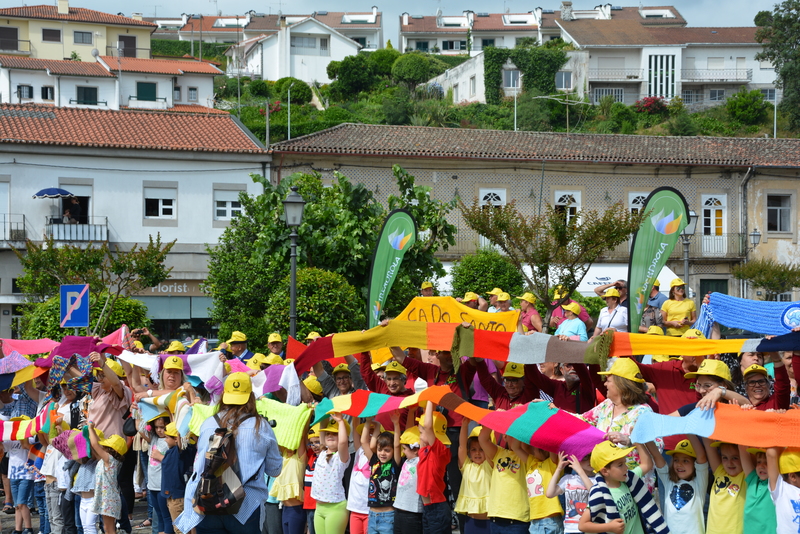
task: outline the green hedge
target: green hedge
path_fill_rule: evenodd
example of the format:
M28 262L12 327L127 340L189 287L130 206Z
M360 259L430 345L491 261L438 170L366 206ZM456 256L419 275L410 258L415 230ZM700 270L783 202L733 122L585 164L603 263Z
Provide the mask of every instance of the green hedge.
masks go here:
M555 81L555 75L568 60L567 54L561 50L553 50L539 47L529 48L501 49L488 46L484 51L484 74L487 104L499 104L502 99L503 65L510 59L523 76L523 90L532 89L537 89L543 94L552 94L556 92Z
M192 53L192 41L183 41L159 39L151 39L151 48L153 56L183 56ZM228 59L224 52L232 45L225 43L216 43L202 42L203 59L211 59L222 63L220 68L224 71ZM200 53L200 41L194 41L194 50L196 56Z
M436 58L441 61L447 64L449 69L457 66L471 58L467 55L437 55Z

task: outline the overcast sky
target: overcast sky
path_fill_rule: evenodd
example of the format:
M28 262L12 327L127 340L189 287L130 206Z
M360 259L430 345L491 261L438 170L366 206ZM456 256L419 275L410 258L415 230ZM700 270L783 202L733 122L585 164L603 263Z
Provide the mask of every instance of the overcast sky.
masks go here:
M546 9L558 9L562 0L497 0L490 2L475 0L410 0L386 2L377 0L351 0L190 0L118 0L112 4L106 0L71 0L70 5L114 13L122 12L128 15L133 12L142 12L146 17L179 16L182 12L191 13L216 14L218 10L225 14L240 14L250 10L258 12L275 13L280 10L284 13L310 13L316 11L369 11L374 4L384 15L384 39L397 40L399 15L406 10L409 14L434 15L438 7L446 14L459 14L464 10L491 12L527 12L539 7ZM775 2L762 0L727 0L723 3L719 0L680 0L658 2L643 0L644 6L674 5L688 22L688 26L752 26L755 14L761 10L771 10ZM608 3L603 0L573 0L573 9L590 9L601 3ZM19 6L22 2L0 0L0 5L7 7ZM612 0L613 5L632 6L639 2ZM50 1L26 0L26 5L36 5Z

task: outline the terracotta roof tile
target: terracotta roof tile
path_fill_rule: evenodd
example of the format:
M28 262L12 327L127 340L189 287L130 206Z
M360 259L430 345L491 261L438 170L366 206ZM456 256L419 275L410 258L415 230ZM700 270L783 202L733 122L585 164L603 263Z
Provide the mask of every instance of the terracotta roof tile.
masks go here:
M756 27L718 27L714 28L706 27L687 27L675 28L648 28L649 32L662 44L682 44L693 43L702 44L758 44L755 40Z
M755 40L756 27L727 27L709 28L687 27L646 27L633 20L585 20L558 21L559 26L582 46L610 46L675 45L691 43L704 44L757 44Z
M96 62L86 62L63 60L53 60L12 56L0 55L0 67L11 69L38 70L45 70L52 74L68 76L115 77L115 74L111 73L100 64Z
M345 23L341 21L345 15L355 16L362 15L367 15L372 16L372 11L368 12L329 12L325 15L318 13L314 13L313 17L334 29L349 29L369 28L373 29L381 27L382 12L378 12L377 14L375 23Z
M498 13L490 13L488 17L482 17L475 14L473 27L473 31L477 32L486 31L536 31L539 27L535 24L504 24L503 19L504 14ZM520 15L531 16L528 14L524 13L517 14L511 13L508 15Z
M188 113L170 113L155 111L142 111L124 110L120 111L73 108L57 108L35 105L0 104L0 143L159 150L264 154L265 152L230 114Z
M229 112L224 110L198 105L181 104L177 104L170 108L158 111L163 112L190 113L215 114L223 114L221 115L229 114ZM141 111L141 108L130 108L126 106L122 106L122 110L130 110Z
M222 74L222 71L210 63L203 61L168 60L164 59L143 59L127 57L105 56L99 58L113 71L121 70L124 72L130 72L173 75L181 75L185 73L218 75Z
M273 15L269 15L252 17L250 22L246 27L246 31L260 31L262 32L279 31L279 19L278 15ZM296 15L298 16L311 16L309 15ZM295 15L286 15L294 17Z
M436 22L437 16L424 16L421 18L415 18L409 16L407 25L402 24L402 15L400 18L400 32L405 33L467 33L467 27L438 27Z
M81 8L69 7L69 14L59 14L57 6L47 5L13 7L0 9L0 17L8 17L42 19L78 22L132 26L143 26L151 28L156 28L157 24L142 20L142 21L127 17Z
M800 167L800 139L639 136L633 135L575 134L544 132L523 132L403 126L352 124L348 123L312 134L272 145L272 152L283 154L313 154L385 157L438 158L519 161L558 161L681 165Z
M684 26L688 23L674 6L645 6L649 10L670 10L675 16L675 18L643 18L639 13L639 7L624 7L620 10L611 10L611 20L636 20L641 24L647 26L656 26L673 25ZM542 28L557 28L556 20L561 21L561 12L557 9L554 13L542 14Z
M193 28L195 32L203 31L204 32L242 32L244 28L235 26L231 27L213 27L217 20L222 19L235 19L236 15L230 16L209 16L203 15L202 18L190 18L184 26L179 30L182 32L191 32ZM246 16L240 14L239 19L242 23L246 20Z

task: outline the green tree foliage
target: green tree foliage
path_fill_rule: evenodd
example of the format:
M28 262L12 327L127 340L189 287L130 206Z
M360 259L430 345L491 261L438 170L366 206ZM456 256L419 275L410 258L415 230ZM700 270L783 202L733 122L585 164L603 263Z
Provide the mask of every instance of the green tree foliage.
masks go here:
M257 97L266 98L272 96L270 87L265 81L261 80L254 80L249 84L248 89L250 95Z
M764 123L768 115L769 106L764 100L762 93L758 89L749 91L742 85L738 92L728 99L725 105L727 113L732 120L740 122L747 125L755 125Z
M430 61L423 53L411 52L403 55L395 61L392 67L391 75L396 81L414 86L424 82L431 78L431 70Z
M800 267L796 264L784 264L771 259L757 258L734 266L731 271L734 277L739 280L745 280L754 287L764 290L764 300L771 301L776 301L779 294L786 293L800 287Z
M289 92L291 89L291 104L305 104L311 101L312 97L312 92L310 87L303 81L293 77L285 77L276 81L274 89L277 93L281 102L289 102Z
M517 112L519 129L525 131L547 131L551 130L551 109L549 100L535 97L542 95L538 90L532 90L523 93L518 97Z
M393 94L385 96L382 106L386 124L398 125L407 124L413 111L410 91L405 86L398 86Z
M541 215L526 216L517 210L513 202L507 205L486 210L475 199L470 207L461 203L460 208L467 225L495 245L524 276L528 287L540 302L546 303L547 313L543 323L548 325L551 312L560 302L554 305L549 298L551 288L555 283L562 284L568 293L573 293L590 267L602 254L627 240L640 225L644 214L631 214L622 203L617 203L604 211L582 210L568 221L563 208L548 205ZM530 277L522 268L526 266L531 269Z
M756 32L755 40L763 45L763 50L756 55L756 60L768 60L772 62L778 77L776 85L783 88L783 99L780 106L783 111L787 113L790 130L800 130L800 22L800 0L785 0L775 6L770 16L769 12L760 12L756 17L756 23L759 27Z
M341 66L341 61L332 60L327 66L326 69L326 73L329 79L334 80L337 78L340 66Z
M488 104L499 104L502 97L503 66L509 59L518 68L523 76L523 90L536 89L543 94L551 94L556 92L555 81L556 72L568 61L566 53L562 50L534 47L507 49L489 47L484 50L484 76L486 91L486 100Z
M184 41L161 39L150 39L153 56L166 56L181 57L192 53L192 41ZM224 71L228 58L225 54L226 50L230 47L231 44L206 42L202 42L202 51L203 59L209 59L221 63L220 69ZM194 41L194 52L195 56L199 56L201 47L200 41Z
M84 335L96 334L105 335L117 329L123 324L134 325L138 327L149 326L150 321L147 315L147 306L140 301L130 297L121 297L117 299L112 312L104 318L100 316L104 305L109 296L107 292L96 294L90 292L90 328L78 332ZM36 339L47 338L59 341L66 335L73 335L73 328L60 328L60 299L56 296L48 299L44 302L27 304L23 306L25 311L21 325L21 339ZM102 321L105 326L99 326Z
M393 64L401 56L400 52L391 48L386 48L384 49L380 49L370 53L368 56L368 61L372 68L373 73L378 76L390 76Z
M493 247L482 247L474 254L467 254L454 264L451 274L452 278L453 296L463 296L467 291L483 294L496 286L513 295L522 295L524 279L520 271L507 259L503 256Z
M699 128L689 115L688 113L684 112L676 115L672 120L667 123L667 130L670 136L695 136L699 133Z
M538 46L538 39L534 37L524 37L516 39L515 48L529 48L533 47Z
M331 85L331 90L334 97L338 100L345 100L353 98L361 92L370 90L374 82L374 76L373 65L369 60L369 56L362 54L358 54L353 56L348 56L343 59L339 65L336 79Z

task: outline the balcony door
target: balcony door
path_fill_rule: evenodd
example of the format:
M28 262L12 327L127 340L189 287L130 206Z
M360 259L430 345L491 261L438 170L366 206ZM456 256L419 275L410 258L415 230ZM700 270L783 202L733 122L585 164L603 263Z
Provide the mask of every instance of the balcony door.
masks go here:
M126 35L119 35L119 47L121 50L119 54L122 57L130 57L134 58L137 57L136 42L136 36Z
M0 27L0 50L11 50L15 51L19 50L18 28L5 26L7 27Z
M701 199L702 207L702 252L704 257L724 256L727 251L727 195L702 195Z

